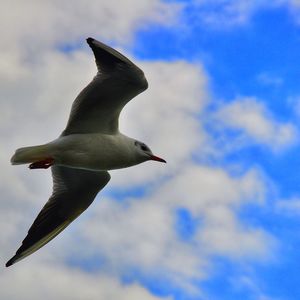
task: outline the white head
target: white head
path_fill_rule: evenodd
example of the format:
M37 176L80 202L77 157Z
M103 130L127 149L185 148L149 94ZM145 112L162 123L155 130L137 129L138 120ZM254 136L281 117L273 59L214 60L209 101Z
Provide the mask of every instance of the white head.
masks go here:
M142 161L153 160L166 163L167 162L163 159L157 156L153 155L152 151L150 149L146 144L136 140L134 143L136 149L136 153L137 153L139 157Z

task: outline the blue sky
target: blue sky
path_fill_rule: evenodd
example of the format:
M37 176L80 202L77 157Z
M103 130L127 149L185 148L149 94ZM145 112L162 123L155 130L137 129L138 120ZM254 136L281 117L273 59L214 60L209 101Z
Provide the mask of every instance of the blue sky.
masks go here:
M71 7L66 0L57 5L30 2L24 6L18 4L6 5L8 13L3 15L3 42L0 48L1 110L7 112L1 121L1 140L0 163L2 167L1 188L5 197L0 207L3 233L0 243L2 265L12 254L50 192L51 178L47 172L29 172L26 167L12 168L9 164L10 155L17 147L44 142L55 138L64 127L72 100L95 73L93 57L85 42L86 36L92 36L118 48L142 67L149 82L149 90L129 103L121 117L121 131L148 143L153 151L167 160L168 165L146 164L129 169L112 172L112 180L86 213L47 246L10 269L0 271L0 297L8 299L39 299L46 292L50 298L68 299L223 300L241 299L250 300L292 300L300 297L299 277L300 215L299 127L300 105L300 2L291 0L265 1L228 0L198 1L127 0L118 6L104 1L91 1L88 6L77 0Z

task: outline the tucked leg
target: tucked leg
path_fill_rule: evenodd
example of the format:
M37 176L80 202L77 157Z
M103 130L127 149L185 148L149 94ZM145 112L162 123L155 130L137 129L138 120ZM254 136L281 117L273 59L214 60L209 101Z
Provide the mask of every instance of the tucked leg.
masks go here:
M29 167L31 169L40 169L38 168L46 169L53 165L54 161L55 160L51 157L49 157L45 159L40 161L35 162L30 164Z

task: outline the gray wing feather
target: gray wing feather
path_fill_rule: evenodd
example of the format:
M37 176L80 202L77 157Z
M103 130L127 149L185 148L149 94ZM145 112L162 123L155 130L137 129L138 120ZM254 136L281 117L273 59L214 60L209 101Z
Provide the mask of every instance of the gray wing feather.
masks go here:
M118 132L118 121L119 115L124 106L133 98L147 88L148 84L142 71L128 59L116 50L102 43L91 38L87 38L87 42L91 48L95 56L98 72L90 84L82 90L73 103L69 119L66 128L61 135L66 135L78 133L94 133L99 132L109 134L113 134Z
M43 246L51 240L63 230L85 210L90 206L98 192L107 184L110 179L109 173L105 171L92 171L56 166L52 166L53 184L53 192L48 201L42 209L29 230L27 235L23 241L21 246L13 257L7 262L6 266L9 266L31 254Z

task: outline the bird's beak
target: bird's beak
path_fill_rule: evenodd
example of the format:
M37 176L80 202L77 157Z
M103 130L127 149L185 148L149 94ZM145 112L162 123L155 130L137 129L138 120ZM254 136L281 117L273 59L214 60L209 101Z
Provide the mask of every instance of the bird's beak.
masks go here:
M159 157L154 155L150 155L150 160L151 160L157 161L165 163L167 162L163 159Z

